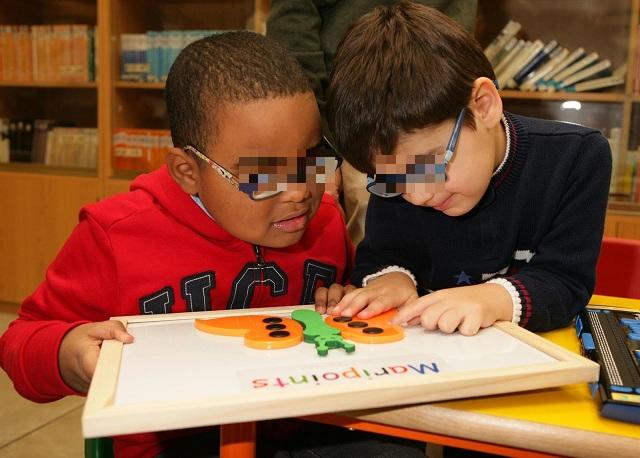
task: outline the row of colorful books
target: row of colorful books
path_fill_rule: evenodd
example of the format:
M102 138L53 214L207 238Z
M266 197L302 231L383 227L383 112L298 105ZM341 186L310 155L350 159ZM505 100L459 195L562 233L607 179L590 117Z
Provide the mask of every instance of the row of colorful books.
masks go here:
M560 91L573 92L594 91L625 84L626 63L613 70L611 60L603 58L596 52L589 52L582 47L572 50L562 46L555 39L546 43L538 39L531 41L523 38L522 24L511 19L485 49L485 54L492 64L500 88L519 89L525 91L542 91L551 92Z
M159 129L119 128L114 131L113 140L112 163L112 167L117 170L145 172L154 170L162 166L165 162L166 153L173 147L170 131Z
M77 168L95 169L97 165L98 151L98 137L96 128L64 127L54 120L44 119L17 119L0 118L0 163L19 162L37 163L54 166Z
M84 24L57 24L55 25L0 25L0 81L15 81L19 82L42 81L61 81L84 82L95 80L95 28Z
M148 31L142 34L121 34L120 39L121 79L127 81L156 82L165 82L171 66L182 49L192 42L204 37L223 32L215 30L179 30L177 31Z

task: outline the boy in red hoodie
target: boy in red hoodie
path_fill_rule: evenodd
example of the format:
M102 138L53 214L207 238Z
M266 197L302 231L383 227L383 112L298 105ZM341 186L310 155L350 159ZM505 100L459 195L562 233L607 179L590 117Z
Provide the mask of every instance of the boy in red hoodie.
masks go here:
M23 302L18 316L0 340L0 363L21 395L38 403L87 392L103 339L117 339L128 344L134 340L112 316L200 311L314 303L336 303L342 297L354 254L341 213L332 198L322 192L335 171L335 155L322 140L319 111L309 81L295 60L273 41L251 32L232 32L200 40L185 48L173 65L166 86L166 98L174 147L167 156L167 166L134 180L131 191L82 208L80 221L47 272L45 281ZM192 454L174 442L190 430L119 436L114 443L116 456L170 456L171 452Z

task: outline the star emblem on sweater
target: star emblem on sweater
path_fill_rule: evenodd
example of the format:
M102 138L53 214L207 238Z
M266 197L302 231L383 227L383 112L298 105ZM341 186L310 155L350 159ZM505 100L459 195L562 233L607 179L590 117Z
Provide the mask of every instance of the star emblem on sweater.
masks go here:
M463 271L462 271L457 275L453 275L453 277L457 279L456 285L465 284L470 285L471 283L471 276L467 274Z

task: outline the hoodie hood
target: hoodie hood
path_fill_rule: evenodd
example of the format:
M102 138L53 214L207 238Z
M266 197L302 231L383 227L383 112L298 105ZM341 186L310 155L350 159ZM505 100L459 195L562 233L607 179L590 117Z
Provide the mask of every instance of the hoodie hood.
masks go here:
M198 205L191 196L182 190L169 174L166 164L156 171L138 176L133 182L130 188L131 191L140 191L146 193L153 201L155 205L166 211L168 215L199 234L209 239L227 242L237 239L222 228L208 215Z

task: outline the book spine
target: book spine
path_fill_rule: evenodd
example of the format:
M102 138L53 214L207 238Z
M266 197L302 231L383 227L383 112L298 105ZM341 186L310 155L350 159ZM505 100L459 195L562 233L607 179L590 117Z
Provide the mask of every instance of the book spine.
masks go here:
M569 92L580 92L591 91L604 88L617 86L624 84L625 80L623 76L618 75L590 80L566 87L565 90Z
M548 90L555 91L560 83L566 78L570 76L595 62L599 58L598 53L593 52L574 63L555 75L553 79L549 80Z
M529 61L513 78L513 79L518 87L524 81L526 77L530 74L537 68L548 60L551 53L557 46L557 41L552 40Z
M495 58L503 46L521 30L521 24L511 19L503 28L484 51L487 58L491 63L495 65Z
M603 72L606 72L611 66L611 62L608 60L603 60L587 67L587 68L577 72L566 78L558 84L558 88L563 88L570 85L580 82L588 78L596 76L604 77L606 76L610 76L610 70L608 75L603 75Z
M522 69L526 67L529 62L543 49L544 45L541 40L537 40L532 43L530 47L523 51L522 56L506 75L504 83L499 87L515 88L517 85L513 77L519 73Z

